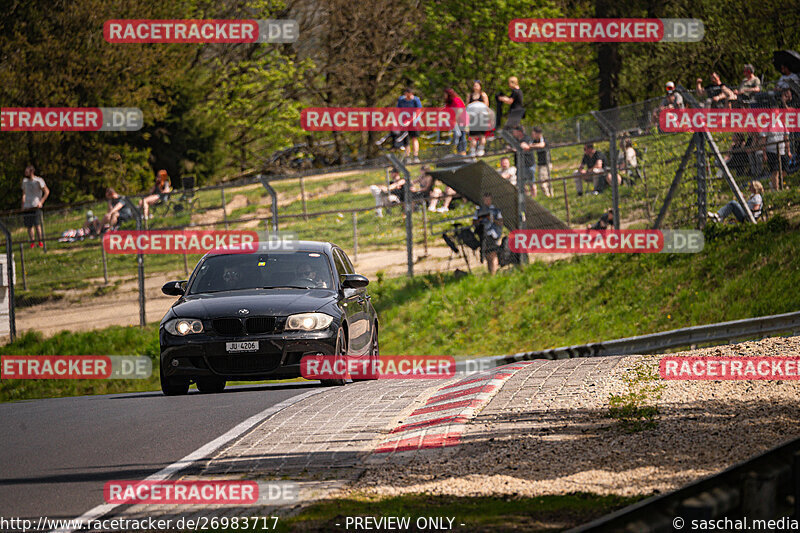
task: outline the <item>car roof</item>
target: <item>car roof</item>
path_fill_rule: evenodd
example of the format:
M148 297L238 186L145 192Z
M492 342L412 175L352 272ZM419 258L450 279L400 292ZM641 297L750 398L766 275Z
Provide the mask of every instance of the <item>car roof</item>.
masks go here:
M259 242L259 248L249 253L263 253L266 251L276 253L298 251L318 252L322 253L329 254L336 246L329 242L313 241L299 241L292 241L295 250L274 250L274 243L271 247L269 242ZM223 249L208 251L202 259L211 256L240 254L241 252L228 251Z

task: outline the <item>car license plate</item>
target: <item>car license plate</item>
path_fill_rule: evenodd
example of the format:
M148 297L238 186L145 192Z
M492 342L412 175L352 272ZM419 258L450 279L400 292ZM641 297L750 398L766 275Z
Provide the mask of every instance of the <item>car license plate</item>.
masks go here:
M245 341L241 342L226 342L226 350L228 353L249 352L255 352L259 350L259 341Z

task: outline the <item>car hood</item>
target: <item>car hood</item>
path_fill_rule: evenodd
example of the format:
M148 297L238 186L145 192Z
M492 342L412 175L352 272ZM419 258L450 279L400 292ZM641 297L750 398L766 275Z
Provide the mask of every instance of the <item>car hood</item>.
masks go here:
M220 316L244 316L239 313L239 309L246 309L250 312L245 316L258 316L263 315L284 316L296 313L315 311L336 300L336 291L321 289L266 289L260 290L234 291L192 295L184 297L173 305L172 311L176 317L209 318Z

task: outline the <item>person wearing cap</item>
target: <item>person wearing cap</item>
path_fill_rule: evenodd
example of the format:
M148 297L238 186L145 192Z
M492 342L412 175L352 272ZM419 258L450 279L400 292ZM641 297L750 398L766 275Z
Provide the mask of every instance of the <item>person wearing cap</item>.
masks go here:
M761 91L761 82L759 78L754 75L754 67L750 64L745 64L743 68L744 77L739 87L733 92L739 97L743 97L747 99L754 93Z
M665 95L662 99L658 107L653 110L652 117L652 122L658 125L660 111L666 109L681 109L685 108L682 96L676 91L674 82L668 81L665 87Z
M674 82L668 81L665 88L666 95L662 100L661 107L667 109L684 109L684 102L682 96L676 91Z
M168 200L169 194L172 189L170 180L166 170L162 169L159 171L154 185L150 192L141 200L140 205L143 211L144 219L152 218L149 213L150 206L160 202L164 202Z

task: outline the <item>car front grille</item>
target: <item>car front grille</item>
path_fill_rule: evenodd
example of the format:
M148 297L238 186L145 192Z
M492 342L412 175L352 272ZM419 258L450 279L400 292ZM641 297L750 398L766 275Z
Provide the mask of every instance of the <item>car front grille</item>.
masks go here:
M255 335L269 333L277 333L278 325L277 317L271 316L257 316L244 319L236 318L220 318L212 320L212 327L214 331L223 336L232 336Z
M275 331L276 321L276 317L251 317L246 319L246 329L248 334L254 334L271 333Z
M208 358L212 370L217 373L225 375L236 374L242 374L272 371L279 366L281 358L281 354L275 354L271 355L232 355L220 357L212 357Z
M235 318L220 318L212 320L212 327L218 334L233 336L243 335L243 325L241 319Z

